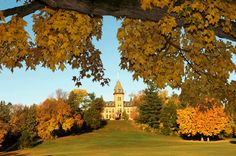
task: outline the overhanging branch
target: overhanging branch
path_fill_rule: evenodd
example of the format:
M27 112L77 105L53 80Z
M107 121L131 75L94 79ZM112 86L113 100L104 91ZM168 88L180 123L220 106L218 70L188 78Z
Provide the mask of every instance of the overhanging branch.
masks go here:
M27 5L5 10L3 12L4 16L8 16L17 14L19 16L24 16L30 14L39 9L43 8L45 5L57 9L61 8L65 9L77 11L84 14L100 16L104 16L108 15L120 18L121 17L125 17L133 19L137 19L153 21L158 21L168 14L167 12L167 8L154 8L150 10L143 10L140 6L139 0L35 0L35 1ZM229 33L224 32L221 27L216 27L218 28L214 28L215 33L218 37L228 39L236 42L236 37ZM232 24L232 32L236 32L236 24L234 21ZM181 19L176 22L181 26L184 26L184 21ZM227 0L234 5L235 5L236 0Z
M33 2L28 4L17 7L12 8L4 10L1 10L1 13L2 11L4 17L13 16L11 15L16 15L20 17L23 17L35 12L36 11L41 9L45 7L45 5L44 4L37 1L33 1Z
M150 10L144 10L140 7L140 3L139 0L59 0L61 1L55 0L39 0L50 6L54 8L60 8L73 10L77 11L81 13L92 15L104 16L108 15L116 17L125 17L133 19L137 19L153 21L158 21L168 14L167 12L167 8L154 8ZM229 33L227 33L223 32L221 27L219 27L214 29L216 35L221 38L225 38L236 42L236 37ZM234 21L232 24L233 33L235 31L236 33L236 24ZM184 24L182 19L181 19L176 22L181 26L184 26ZM235 6L236 0L227 0Z

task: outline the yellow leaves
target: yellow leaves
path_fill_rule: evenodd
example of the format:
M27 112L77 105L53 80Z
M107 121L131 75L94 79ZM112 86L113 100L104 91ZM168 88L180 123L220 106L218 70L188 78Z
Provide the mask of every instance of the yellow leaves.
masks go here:
M74 80L78 81L86 75L93 76L93 81L105 81L100 83L104 84L108 82L108 80L103 78L104 72L103 66L100 57L100 52L98 55L98 50L94 46L92 41L95 36L97 40L101 38L102 19L98 17L91 17L74 11L68 10L58 9L60 10L53 10L48 8L42 10L41 13L33 15L34 22L33 29L36 35L35 40L37 47L34 51L33 57L35 60L29 63L35 62L33 63L41 64L45 67L49 68L53 71L58 69L63 71L67 63L74 68L80 68L80 77ZM39 53L42 55L37 55Z
M229 33L231 31L232 27L232 23L230 21L226 20L223 24L222 22L222 28L223 26L222 30L227 33Z
M177 24L174 17L170 16L165 16L160 22L160 27L159 29L161 30L161 34L168 35L166 34L170 34L177 25Z
M71 129L71 128L74 124L74 119L73 118L69 118L64 121L66 122L63 122L62 127L63 130L67 131Z
M140 3L141 3L141 7L145 10L147 9L151 9L153 7L158 7L162 8L169 5L171 1L169 0L141 0Z
M72 115L71 114L71 110L69 106L64 101L60 100L50 99L48 99L38 107L37 112L37 116L38 126L37 124L38 135L44 140L51 139L56 136L56 132L61 129L61 125L62 127L62 129L66 131L70 130L71 128L74 124L74 119Z
M89 94L88 93L86 90L82 89L75 89L71 91L77 96L78 100L80 100L80 101Z
M204 11L206 7L203 3L198 0L194 0L196 1L192 1L194 2L190 4L190 5L193 10L198 10L199 12L203 12Z
M172 8L171 7L171 12L175 12L180 14L183 10L183 7L181 6L176 6Z
M207 15L206 18L207 20L208 18L209 23L214 25L214 24L218 23L218 22L220 19L220 15L219 14L215 14L214 12L212 13Z
M215 34L213 30L208 30L206 28L203 32L204 36L204 41L208 43L214 43L216 39L215 38Z
M181 76L183 73L183 59L177 55L178 50L170 44L170 42L174 43L178 45L179 43L179 38L180 30L175 26L177 25L174 17L169 16L164 18L158 22L146 22L138 20L125 19L122 24L122 26L119 30L117 36L120 43L119 49L121 53L121 67L129 70L130 71L134 72L133 79L138 78L138 75L146 80L151 79L155 81L158 86L162 88L167 84L172 86L179 87L181 83ZM169 43L166 39L166 38L171 38Z
M121 40L124 39L125 35L125 30L121 28L119 28L117 34L117 38Z
M208 105L204 104L202 104L194 108L188 107L182 110L177 110L177 113L178 117L177 122L179 125L180 130L179 132L183 135L189 135L194 136L198 134L200 135L207 136L216 136L225 131L229 132L228 133L228 134L232 132L230 125L229 118L225 115L224 110L214 99L207 99L203 102L205 103L209 103ZM207 108L204 111L199 107L203 105Z
M28 33L24 30L24 28L27 24L22 18L13 16L9 22L4 22L0 23L0 37L1 35L0 42L0 64L12 70L15 67L22 67L22 62L25 58L28 53L29 55L29 44L27 40L29 39Z

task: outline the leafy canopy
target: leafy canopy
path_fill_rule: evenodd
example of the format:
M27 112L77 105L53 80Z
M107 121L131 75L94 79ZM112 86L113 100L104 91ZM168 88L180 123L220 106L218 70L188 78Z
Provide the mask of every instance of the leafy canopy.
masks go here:
M207 0L181 1L161 0L141 0L139 6L136 10L142 13L143 17L133 14L122 18L122 26L119 28L117 36L120 44L119 48L121 56L121 68L132 72L134 79L142 78L146 81L153 81L160 89L168 85L174 88L190 87L185 83L201 82L204 87L204 92L211 93L222 85L223 89L218 93L221 93L226 90L236 90L228 80L231 73L235 72L235 64L231 59L236 53L236 49L232 42L223 40L216 36L225 37L231 41L235 41L236 35L236 26L235 22L236 18L236 1ZM107 1L96 2L104 5L96 5L90 4L92 8L87 10L83 8L73 8L72 1L76 4L90 2L76 1L70 0L67 5L62 1L57 2L49 0L36 0L34 1L27 1L28 6L34 6L38 5L41 10L33 14L33 30L36 36L35 41L31 41L29 35L24 29L27 23L23 19L24 14L16 9L8 10L3 10L0 16L1 20L0 27L0 45L0 68L6 67L12 70L16 67L21 67L24 65L30 69L36 69L37 64L49 68L53 71L58 69L63 70L68 64L71 68L80 70L79 76L72 79L80 86L80 79L86 77L92 77L92 81L99 81L103 85L108 83L110 79L104 78L104 69L100 58L101 52L95 48L92 42L92 38L101 39L102 18L103 12L109 12L109 9L104 8L105 3L113 8L115 3L111 4ZM10 21L4 21L4 16L13 15ZM145 17L150 20L150 16L157 17L152 21L144 21ZM70 7L74 10L81 10L84 14L70 10L65 9ZM158 10L155 15L150 15L153 10ZM110 15L121 17L115 13L111 11ZM122 12L125 6L120 5L118 5ZM89 14L89 10L97 14ZM214 89L211 84L217 84ZM100 7L100 11L93 8ZM119 3L125 4L124 0Z

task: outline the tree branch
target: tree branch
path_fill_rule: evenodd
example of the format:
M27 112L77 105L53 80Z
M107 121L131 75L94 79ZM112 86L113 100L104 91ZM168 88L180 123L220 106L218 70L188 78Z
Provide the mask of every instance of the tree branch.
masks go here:
M2 12L4 17L13 16L11 15L16 15L20 17L23 17L35 12L36 11L41 9L45 7L45 4L42 3L38 1L33 1L33 2L28 4L17 7L12 8L4 10L1 10L0 12Z
M139 0L59 0L61 1L55 0L39 0L50 6L54 8L60 8L74 10L84 14L101 16L110 15L116 17L125 17L133 19L137 19L153 21L158 21L169 13L167 13L167 8L153 8L150 10L144 10L141 8ZM227 33L223 32L221 27L218 27L214 29L216 35L221 38L225 38L230 40L232 41L236 41L236 37L229 33ZM232 21L232 26L233 32L235 31L236 33L236 23ZM177 22L180 26L184 26L183 20L179 19ZM236 4L236 0L228 0L231 4Z
M120 18L121 17L125 17L135 19L147 20L152 21L158 21L164 17L164 16L168 15L167 8L154 8L150 10L144 10L141 8L139 0L35 0L35 1L27 5L5 10L3 10L4 16L8 16L16 14L20 16L24 16L34 12L35 11L44 7L44 5L57 9L61 8L62 9L73 10L82 13L90 15L104 16L108 15ZM232 41L236 41L236 37L231 34L233 33L225 33L220 26L214 29L215 33L218 37L228 39ZM178 23L180 27L185 25L182 19L177 19L177 23ZM232 22L232 32L236 32L236 22ZM235 6L236 0L228 0L228 2Z

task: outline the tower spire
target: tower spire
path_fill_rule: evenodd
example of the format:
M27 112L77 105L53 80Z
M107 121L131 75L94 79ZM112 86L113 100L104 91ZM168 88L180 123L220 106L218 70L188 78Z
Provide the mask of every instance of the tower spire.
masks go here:
M121 93L119 94L124 94L124 91L122 86L119 80L117 80L116 85L114 89L114 94Z

